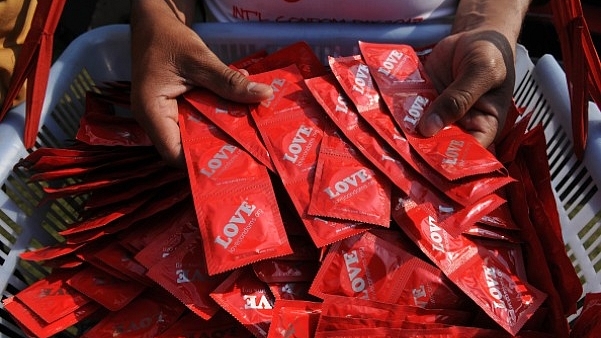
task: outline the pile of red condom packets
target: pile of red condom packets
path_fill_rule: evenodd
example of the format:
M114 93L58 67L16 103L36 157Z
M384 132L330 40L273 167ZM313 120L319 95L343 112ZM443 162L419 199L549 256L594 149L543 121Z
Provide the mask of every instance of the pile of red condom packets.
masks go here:
M114 113L129 106L129 82L117 81L100 84L86 95L86 108L76 137L66 147L37 149L16 165L33 182L43 182L46 202L76 196L86 199L77 219L60 232L61 243L25 252L20 258L49 267L50 274L3 301L4 307L24 331L37 337L49 337L67 329L82 337L515 337L588 337L601 318L588 311L596 321L579 325L578 335L573 335L566 317L575 313L584 289L565 251L550 179L542 127L526 128L530 114L513 105L498 142L488 150L457 126L450 126L431 138L420 137L415 125L437 94L423 69L426 57L407 45L359 42L361 55L330 57L326 67L303 41L270 53L259 52L230 65L248 70L253 81L271 84L275 95L257 105L229 102L199 87L179 98L179 122L187 170L176 169L163 162L141 127L129 116Z

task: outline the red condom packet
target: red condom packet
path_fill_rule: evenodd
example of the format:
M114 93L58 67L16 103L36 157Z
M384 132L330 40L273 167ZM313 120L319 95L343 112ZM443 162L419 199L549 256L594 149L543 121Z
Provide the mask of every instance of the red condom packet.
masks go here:
M312 282L319 267L319 262L315 261L301 260L287 260L271 259L258 262L252 264L253 271L260 280L268 284L294 282Z
M272 319L267 338L293 338L314 337L321 310L321 302L291 300L279 300L275 302Z
M159 261L148 270L147 276L160 285L183 303L187 307L198 316L204 319L208 320L219 310L219 306L213 301L209 295L211 291L221 283L227 276L227 274L209 276L207 270L203 252L202 242L199 237L193 236L187 238L185 242L181 243L169 256Z
M107 103L101 101L98 97L99 94L94 92L88 92L86 96L86 105L84 113L80 120L79 128L75 138L82 142L93 145L120 146L152 146L152 142L142 127L133 118L114 115L115 114L106 107Z
M317 300L314 296L309 295L309 291L311 284L310 282L289 282L285 283L272 283L268 284L272 294L274 295L276 302L281 299L290 300Z
M359 46L363 57L366 63L383 99L411 145L425 161L447 178L453 180L475 175L497 173L507 174L503 166L491 152L481 146L476 139L455 125L444 128L433 137L427 138L420 135L416 128L419 121L429 104L437 95L436 91L430 82L417 55L412 47L408 45L371 43L360 41Z
M69 271L55 271L51 274L18 292L15 297L23 304L33 311L38 316L47 323L51 323L75 311L90 302L90 298L68 285L65 281L73 275L75 271L67 270Z
M359 55L345 57L329 58L329 63L338 82L355 106L358 113L386 142L403 160L408 166L432 183L433 186L461 205L466 206L491 193L511 182L511 178L507 176L489 175L482 175L466 177L459 180L450 181L439 172L430 166L419 156L399 129L390 113L386 108L373 81L368 67Z
M19 300L13 296L2 300L4 309L14 317L21 328L30 336L41 338L53 337L57 334L69 328L91 316L96 314L101 308L101 306L93 302L87 304L51 323L47 323L33 312Z
M155 337L157 338L213 338L230 338L249 337L248 330L230 315L224 311L220 311L207 321L190 312L186 313L165 331Z
M574 322L570 337L579 338L592 338L597 336L601 329L601 293L596 293L590 292L585 295L583 307L581 312L577 319Z
M492 319L511 334L516 334L541 305L546 298L546 294L528 284L519 272L523 270L523 261L519 260L513 263L506 260L512 253L506 251L502 254L464 236L451 237L443 228L439 226L436 218L427 215L417 208L413 208L407 212L399 212L399 208L394 208L393 217L397 223L418 245L422 250L442 271Z
M153 190L164 190L173 183L178 182L187 182L187 172L177 170L169 171L165 170L154 173L147 177L131 180L126 184L110 186L102 189L98 189L94 191L84 205L84 209L86 212L113 204L114 205L133 199L141 199L146 194L152 193Z
M382 337L409 338L485 338L551 338L551 336L537 332L524 332L514 336L498 330L463 326L447 326L449 327L419 328L405 328L373 327L346 329L341 329L333 331L325 331L317 332L314 338L359 338Z
M308 211L309 215L328 217L377 225L385 227L390 227L391 189L391 183L381 172L373 169L369 163L337 134L333 131L325 131L320 148L312 194Z
M372 319L377 319L384 322L407 322L428 324L467 325L473 318L473 313L468 311L445 309L425 309L420 307L387 303L373 300L358 298L330 295L323 300L322 307L322 316L337 317L346 317Z
M135 299L119 311L111 312L95 325L83 334L81 338L94 338L117 337L129 338L150 337L155 337L171 326L185 312L185 307L175 299L160 289L148 290L143 294Z
M403 272L408 275L407 280L399 298L395 303L403 305L411 305L429 309L446 309L467 310L473 304L465 294L450 280L444 274L441 270L427 262L420 260L409 269Z
M213 275L264 259L281 256L292 253L286 234L275 195L267 168L259 163L245 151L232 144L228 137L194 111L184 100L179 105L182 140L198 222L203 240L208 272Z
M255 74L262 73L282 68L285 68L292 65L296 65L300 72L303 78L308 78L325 75L328 71L327 69L315 54L312 47L304 41L299 41L285 46L268 55L245 68L251 74Z
M227 279L213 291L210 295L223 309L229 313L248 329L255 337L266 337L268 332L273 313L274 300L267 285L258 279L249 267L238 269L231 273Z
M321 247L339 240L367 230L371 226L354 222L344 222L312 216L307 213L310 202L310 198L321 140L328 122L327 118L304 84L302 76L295 65L280 69L256 75L249 77L254 81L270 84L274 91L273 97L262 102L251 110L252 117L271 156L280 178L306 228L317 247Z
M410 196L405 199L413 201L403 207L417 207L441 220L440 225L453 235L459 235L465 227L470 226L478 219L502 204L504 200L496 194L489 194L467 207L462 207L437 191L430 183L417 174L410 168L406 168L396 155L389 151L388 148L369 126L361 119L353 106L347 104L345 97L332 75L331 77L319 77L306 80L307 85L315 97L339 129L366 158L392 181L394 185Z
M200 113L231 137L234 140L243 148L269 169L275 171L273 164L265 147L261 140L250 116L248 105L226 100L207 90L198 88L185 93L183 97Z
M131 280L126 281L115 277L101 270L94 267L89 266L78 272L66 281L68 285L95 301L107 309L113 311L117 311L125 306L144 291L146 286Z
M148 244L135 254L134 259L148 269L163 259L167 257L172 253L184 242L190 237L200 237L200 233L193 205L186 204L190 207L184 209L179 212L173 214L171 218L166 220L166 226L163 231L155 236Z
M399 299L408 277L404 270L411 268L420 259L369 232L366 232L334 243L330 248L310 288L310 294L323 299L330 295L354 297L393 303Z
M152 216L154 221L149 224L138 224L143 226L132 227L127 231L117 234L119 243L134 255L136 255L150 244L154 239L165 231L173 226L188 212L194 213L194 224L196 224L194 209L192 198L189 197L177 204ZM199 234L197 225L195 229Z

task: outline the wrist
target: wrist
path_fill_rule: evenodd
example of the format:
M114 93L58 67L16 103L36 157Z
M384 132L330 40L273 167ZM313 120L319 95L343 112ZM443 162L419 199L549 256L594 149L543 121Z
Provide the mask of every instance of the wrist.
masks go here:
M132 27L141 22L160 22L160 20L167 18L174 18L183 23L189 26L194 22L196 6L195 0L131 0L131 23Z
M531 0L517 0L509 1L487 0L461 0L458 7L452 30L452 34L470 31L480 31L491 30L496 31L505 36L514 49L517 43L519 35L521 31L522 23Z

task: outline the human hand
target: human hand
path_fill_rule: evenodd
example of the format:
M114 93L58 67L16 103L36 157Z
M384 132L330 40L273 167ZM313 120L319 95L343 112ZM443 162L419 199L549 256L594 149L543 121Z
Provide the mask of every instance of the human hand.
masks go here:
M426 71L440 95L431 104L420 121L418 129L425 136L432 136L445 126L455 123L471 134L485 147L491 145L503 127L512 99L515 80L514 55L512 46L506 37L498 32L490 30L470 30L450 35L443 39L434 47L425 64Z
M167 2L147 1L138 1L132 11L132 75L131 100L132 114L146 131L161 155L168 163L180 167L185 167L178 123L178 110L177 97L196 86L207 88L224 98L243 103L254 103L266 99L272 95L272 88L268 85L251 82L246 78L247 73L236 71L228 67L209 49L198 35L189 27L167 6L167 13L162 6Z

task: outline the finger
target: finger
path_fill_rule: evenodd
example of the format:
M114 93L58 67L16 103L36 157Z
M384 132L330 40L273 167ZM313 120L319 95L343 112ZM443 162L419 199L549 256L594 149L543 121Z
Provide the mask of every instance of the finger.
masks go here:
M251 81L246 77L247 72L232 69L224 64L215 56L211 54L205 61L204 65L197 65L192 72L188 72L189 81L197 85L207 88L222 97L243 103L255 103L267 99L273 95L273 91L270 85Z
M181 168L185 168L185 161L181 141L180 132L177 119L178 114L177 109L177 100L162 97L154 100L154 104L149 104L144 107L144 113L137 111L134 112L135 117L147 133L162 158L170 165Z
M489 113L485 113L476 108L472 108L458 123L463 129L474 137L485 148L492 144L496 137L500 125L498 117Z
M454 77L451 82L432 103L420 121L419 130L424 136L432 136L444 127L462 118L483 95L508 83L513 86L514 77L513 62L513 52L507 38L497 32L491 31L483 31L461 40L453 53L466 54L458 61L457 68L452 71ZM438 89L442 83L437 83Z
M418 129L422 135L428 137L434 135L443 128L462 118L480 97L493 87L486 74L475 74L471 72L462 71L456 79L435 98L432 102L419 123Z

